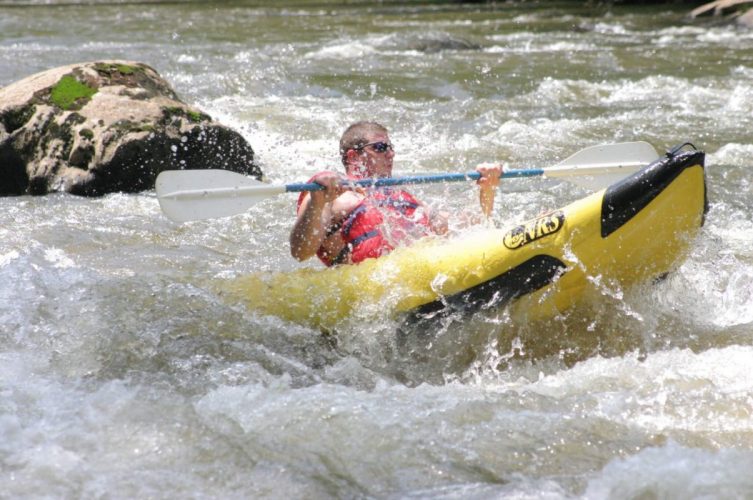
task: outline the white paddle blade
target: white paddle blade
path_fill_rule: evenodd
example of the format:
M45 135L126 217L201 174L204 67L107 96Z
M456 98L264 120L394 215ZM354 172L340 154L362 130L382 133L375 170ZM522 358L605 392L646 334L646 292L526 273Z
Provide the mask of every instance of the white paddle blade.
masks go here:
M268 185L247 176L224 170L205 169L207 170L191 170L163 171L157 177L155 186L161 209L166 216L176 222L182 222L231 216L245 212L252 205L269 197L286 191L284 186Z
M574 154L555 166L545 169L545 176L551 178L564 178L569 182L593 191L601 190L625 178L656 160L659 156L655 149L649 143L640 141L594 146L586 148Z

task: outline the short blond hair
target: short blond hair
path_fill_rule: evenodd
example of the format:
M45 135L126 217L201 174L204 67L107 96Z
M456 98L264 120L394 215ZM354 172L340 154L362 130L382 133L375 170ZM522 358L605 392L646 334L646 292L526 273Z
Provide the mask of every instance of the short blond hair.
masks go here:
M347 166L347 152L352 149L358 150L368 143L367 135L375 133L381 133L388 134L387 128L376 122L364 121L360 121L350 125L341 136L340 143L340 153L343 164Z

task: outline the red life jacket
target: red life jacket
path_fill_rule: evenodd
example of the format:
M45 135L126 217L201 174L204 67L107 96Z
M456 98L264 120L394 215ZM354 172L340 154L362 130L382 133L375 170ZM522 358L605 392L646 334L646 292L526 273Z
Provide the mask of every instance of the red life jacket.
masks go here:
M429 218L425 211L419 210L420 204L416 198L406 191L389 188L367 189L365 198L349 212L341 224L328 229L327 238L339 231L343 240L347 244L337 256L328 255L321 247L317 252L317 256L325 265L330 266L346 262L349 255L351 263L357 263L369 258L376 258L388 253L398 246L432 234ZM298 208L302 203L305 193L299 195Z

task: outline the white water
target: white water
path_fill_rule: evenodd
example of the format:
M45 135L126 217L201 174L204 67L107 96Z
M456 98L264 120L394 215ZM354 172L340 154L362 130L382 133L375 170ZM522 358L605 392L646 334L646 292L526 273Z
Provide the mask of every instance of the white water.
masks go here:
M0 497L107 498L157 497L270 498L636 498L743 497L752 496L753 434L753 230L751 178L753 87L752 35L730 28L687 25L682 12L656 8L635 13L501 7L345 7L330 5L250 8L234 2L213 7L174 4L107 7L0 7L0 86L59 64L116 56L151 63L184 98L246 135L268 177L277 183L305 180L312 172L337 166L336 139L350 120L373 117L392 129L399 172L467 171L477 162L504 159L518 167L549 166L587 145L626 140L647 140L660 149L688 140L707 152L710 211L690 258L664 282L637 290L619 290L602 283L602 304L537 325L515 324L503 310L449 325L400 346L394 324L354 325L333 342L308 329L226 305L208 286L211 281L257 271L295 268L286 246L293 211L291 198L272 199L237 217L176 226L161 216L154 193L87 199L63 196L0 198ZM497 222L530 217L584 194L567 183L522 178L504 183L494 214ZM457 210L476 203L473 189L452 185L415 188L422 199ZM479 49L433 51L431 42L475 42Z

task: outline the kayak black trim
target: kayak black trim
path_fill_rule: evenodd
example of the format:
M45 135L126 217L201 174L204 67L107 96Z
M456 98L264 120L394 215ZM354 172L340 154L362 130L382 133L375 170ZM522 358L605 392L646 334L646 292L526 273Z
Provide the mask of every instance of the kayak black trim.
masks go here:
M656 161L642 170L611 186L607 189L603 197L601 211L601 238L606 238L625 224L634 216L642 210L677 178L685 169L695 166L705 167L705 153L701 151L691 151L676 154L670 153L665 157ZM704 216L708 209L708 201L704 185Z
M473 311L503 305L509 301L535 291L551 283L565 272L567 266L560 260L549 255L535 255L526 261L496 277L461 292L423 305L412 311L413 316L424 317L433 316L439 313L458 311Z

